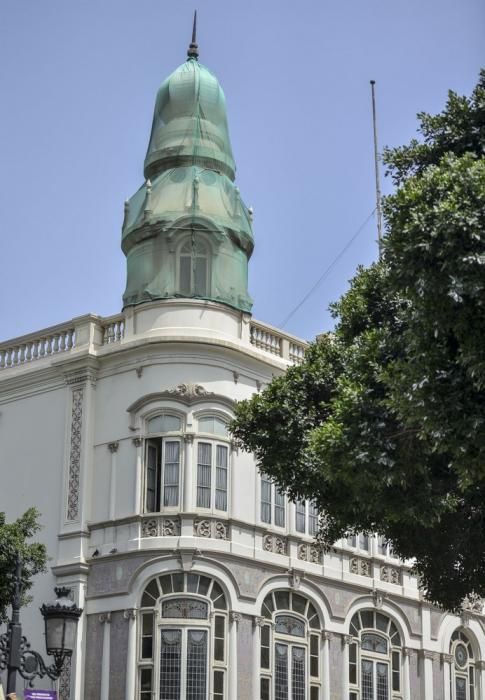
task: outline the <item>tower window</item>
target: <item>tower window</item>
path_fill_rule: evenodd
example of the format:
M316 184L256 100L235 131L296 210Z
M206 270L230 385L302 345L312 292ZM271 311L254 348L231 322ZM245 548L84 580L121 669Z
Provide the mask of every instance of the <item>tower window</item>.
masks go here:
M209 259L207 246L199 240L188 239L183 245L180 251L179 264L179 291L181 295L188 296L205 297L209 295L208 274L208 269Z
M145 512L158 512L164 508L177 507L179 503L181 452L181 442L177 436L169 436L157 437L153 436L145 441ZM168 414L161 414L150 419L147 423L147 432L151 435L162 432L179 432L181 428L181 418Z

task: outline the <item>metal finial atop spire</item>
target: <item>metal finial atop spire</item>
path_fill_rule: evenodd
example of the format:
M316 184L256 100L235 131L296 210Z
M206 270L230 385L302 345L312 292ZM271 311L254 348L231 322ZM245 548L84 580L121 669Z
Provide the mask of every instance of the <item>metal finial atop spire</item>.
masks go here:
M194 13L193 25L192 38L188 51L187 50L188 59L193 59L198 60L199 53L198 50L198 45L196 42L197 18L197 10L195 10Z

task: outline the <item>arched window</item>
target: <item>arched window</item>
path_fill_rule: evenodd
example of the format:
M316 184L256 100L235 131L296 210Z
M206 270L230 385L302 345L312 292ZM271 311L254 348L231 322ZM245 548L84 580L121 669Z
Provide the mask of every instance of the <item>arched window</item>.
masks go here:
M389 700L400 697L401 689L401 651L402 643L400 634L394 622L386 615L380 612L372 610L361 610L353 616L350 625L350 633L352 640L349 646L349 672L350 700Z
M188 296L207 297L209 294L209 260L208 247L203 241L190 238L181 246L179 257L179 291L181 295Z
M175 508L179 506L180 492L181 442L180 436L176 435L182 430L181 417L167 413L163 413L146 420L146 431L149 436L145 441L145 512L158 512L165 508Z
M213 509L220 511L228 511L229 452L229 438L227 422L217 415L203 415L198 418L198 432L210 436L210 440L203 437L197 438L197 483L196 508Z
M222 700L227 697L227 603L221 586L214 579L198 574L177 572L160 576L149 583L143 592L139 617L138 668L138 700L151 700L155 697L164 700Z
M292 591L280 590L268 594L262 603L262 614L263 620L260 633L260 664L261 668L260 691L261 700L321 700L320 640L320 622L316 607L305 597Z
M451 636L450 649L450 653L453 658L451 678L451 696L452 700L475 700L476 693L475 690L475 661L471 643L463 631L458 630Z

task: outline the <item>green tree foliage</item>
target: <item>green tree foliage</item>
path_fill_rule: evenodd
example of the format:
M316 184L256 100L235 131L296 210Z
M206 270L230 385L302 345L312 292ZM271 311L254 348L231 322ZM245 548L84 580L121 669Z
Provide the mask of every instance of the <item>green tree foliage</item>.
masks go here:
M47 558L46 549L43 544L28 542L41 528L38 521L40 513L34 508L30 508L22 516L12 523L6 523L5 513L0 512L0 621L5 621L7 617L7 609L10 604L14 588L14 577L18 555L23 562L22 573L23 604L27 604L30 599L27 593L32 585L34 575L46 571L46 564Z
M386 537L400 557L415 560L414 568L428 599L449 609L458 609L467 594L485 595L485 70L470 99L450 92L444 112L436 116L418 114L423 139L385 152L385 162L397 188L384 202L386 230L381 260L368 268L359 268L347 292L332 308L336 329L310 345L303 364L292 368L251 399L238 404L232 430L242 447L255 453L259 468L276 481L292 499L312 499L322 513L319 538L327 547L349 532L376 532Z

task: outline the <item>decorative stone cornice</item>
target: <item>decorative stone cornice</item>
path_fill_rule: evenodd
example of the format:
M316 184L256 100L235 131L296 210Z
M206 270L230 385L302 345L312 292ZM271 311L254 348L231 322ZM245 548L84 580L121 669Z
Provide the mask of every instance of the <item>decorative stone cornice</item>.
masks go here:
M115 442L108 443L108 445L107 445L109 452L113 454L117 452L119 447L119 442L117 441L113 441Z

